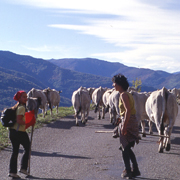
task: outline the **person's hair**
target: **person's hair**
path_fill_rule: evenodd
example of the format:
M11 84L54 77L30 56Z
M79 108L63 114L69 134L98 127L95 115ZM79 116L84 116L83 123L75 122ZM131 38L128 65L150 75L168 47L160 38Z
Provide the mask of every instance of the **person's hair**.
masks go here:
M125 76L121 74L116 74L118 75L114 75L112 79L112 82L117 84L122 87L126 92L129 86L129 84L126 77Z

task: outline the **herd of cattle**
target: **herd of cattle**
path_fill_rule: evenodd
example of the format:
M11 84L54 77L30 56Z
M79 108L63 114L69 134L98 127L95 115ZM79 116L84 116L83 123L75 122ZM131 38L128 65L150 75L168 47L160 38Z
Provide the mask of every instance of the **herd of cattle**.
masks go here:
M170 138L171 134L178 112L178 107L176 98L180 96L180 90L175 88L171 90L167 90L164 86L162 89L152 92L138 92L134 89L131 88L127 90L132 94L135 102L136 116L139 121L139 125L141 124L143 136L146 136L145 129L145 121L149 121L149 133L153 135L152 127L153 123L155 123L159 136L160 134L159 146L158 150L161 154L165 148L168 152L170 149L170 143L171 145ZM82 123L86 123L89 113L91 100L95 107L95 114L97 111L97 118L100 119L105 117L105 113L109 111L110 118L110 122L115 126L117 119L120 115L119 114L119 99L120 95L118 91L113 88L111 89L99 87L100 88L90 88L80 87L79 89L73 92L72 99L72 104L74 108L76 121L76 125L78 125L78 114L81 113L81 119Z
M146 136L145 127L145 122L148 121L149 123L149 133L153 135L152 127L153 123L155 123L159 136L160 134L159 147L158 151L162 153L165 148L168 152L170 149L170 138L171 134L178 112L177 97L180 97L180 90L175 88L171 90L167 90L164 86L162 89L152 92L138 92L134 89L130 88L128 90L133 96L135 102L136 116L139 121L139 125L141 125L142 131L143 136ZM90 103L94 104L95 108L95 113L97 113L97 118L100 119L105 117L105 113L109 112L110 122L115 126L117 119L120 115L119 110L119 99L120 95L119 92L114 89L104 88L100 86L99 88L89 88L81 87L73 92L71 99L75 114L76 124L77 126L79 123L78 117L80 113L82 123L86 123L88 119L90 108ZM44 117L47 109L47 103L51 111L51 116L53 106L56 107L57 114L60 101L60 92L53 89L48 88L43 90L33 88L27 93L28 97L27 108L30 110L35 110L37 115L39 107L42 111Z

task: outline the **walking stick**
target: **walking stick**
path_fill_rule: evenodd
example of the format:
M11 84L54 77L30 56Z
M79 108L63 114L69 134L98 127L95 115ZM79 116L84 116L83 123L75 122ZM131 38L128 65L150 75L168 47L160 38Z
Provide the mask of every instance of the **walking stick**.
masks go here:
M113 131L101 130L97 131L94 132L96 133L113 133ZM151 136L155 136L160 137L169 138L169 136L162 135L150 134L145 134ZM141 132L139 132L139 134L144 134Z
M32 141L33 135L34 127L33 125L31 129L31 133L30 146L29 154L28 165L28 169L27 171L30 175L30 165L31 151Z

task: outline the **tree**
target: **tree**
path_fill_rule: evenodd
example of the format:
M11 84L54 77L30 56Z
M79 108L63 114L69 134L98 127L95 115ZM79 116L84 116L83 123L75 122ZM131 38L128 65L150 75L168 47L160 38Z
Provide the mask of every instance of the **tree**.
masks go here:
M137 89L138 93L139 92L141 91L141 87L142 83L141 79L136 78L136 80L133 80L132 83L133 86L132 87L136 89Z

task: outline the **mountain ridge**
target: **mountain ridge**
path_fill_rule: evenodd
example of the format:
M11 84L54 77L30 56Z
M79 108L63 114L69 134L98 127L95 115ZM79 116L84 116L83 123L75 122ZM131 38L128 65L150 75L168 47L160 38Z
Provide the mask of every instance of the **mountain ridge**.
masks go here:
M100 86L105 87L112 88L112 83L111 79L114 74L121 73L125 75L128 79L131 86L132 80L136 80L136 78L140 78L142 81L142 91L152 91L162 87L162 85L168 88L180 87L180 82L179 84L178 78L180 78L180 74L172 74L162 71L155 71L148 69L142 69L131 67L126 66L120 63L113 63L102 60L95 59L91 58L84 58L83 63L81 59L76 58L72 59L73 58L64 59L63 66L61 60L46 60L39 58L35 58L31 56L23 55L19 55L9 51L0 51L0 77L1 81L0 92L0 96L1 100L0 105L0 109L5 107L10 106L15 103L12 98L16 91L22 89L28 92L31 88L35 88L42 89L49 87L58 90L62 90L60 106L71 106L71 98L73 91L77 89L81 86L86 87L94 87L96 88ZM60 64L56 64L51 61L59 62Z

